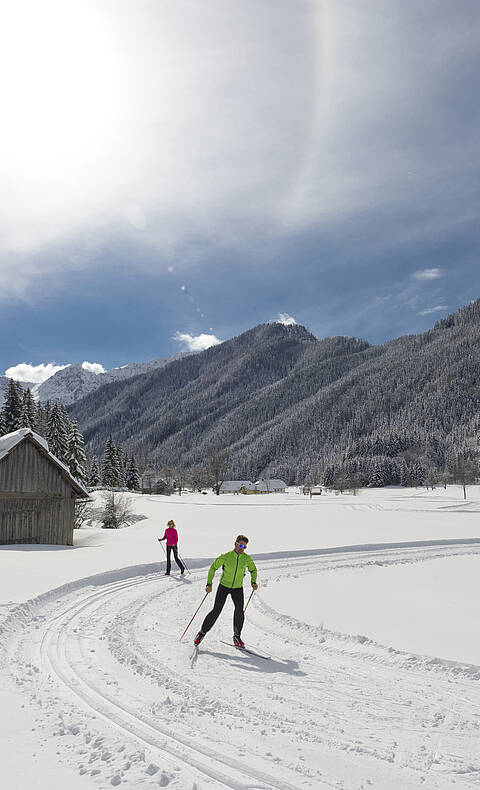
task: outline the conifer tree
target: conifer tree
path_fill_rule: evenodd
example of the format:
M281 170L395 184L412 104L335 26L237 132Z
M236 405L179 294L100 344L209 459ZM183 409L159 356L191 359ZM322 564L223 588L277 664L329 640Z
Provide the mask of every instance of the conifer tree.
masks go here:
M116 445L117 462L117 466L119 475L119 481L118 485L123 487L126 483L126 476L128 461L128 457L124 451L123 447L120 443Z
M426 471L422 464L418 460L413 464L411 473L412 477L412 481L415 486L423 486L425 481Z
M126 474L126 485L129 490L140 490L140 485L139 474L134 456L131 456L128 463Z
M50 411L47 427L47 440L49 449L58 459L64 463L66 462L66 458L68 443L68 437L65 428L65 423L59 406L56 403Z
M403 458L400 463L399 475L400 481L400 485L403 487L407 487L411 485L411 475L410 470L406 461Z
M84 450L84 439L78 428L76 421L73 421L68 440L67 452L66 457L66 462L73 477L75 477L79 482L84 483L86 479L86 458Z
M50 416L52 408L52 405L48 399L44 404L44 408L46 425L48 428L48 423Z
M12 379L9 380L1 413L6 434L12 432L21 427L22 401L22 389L20 384Z
M381 459L376 459L372 464L368 487L384 487L385 483Z
M68 437L72 428L72 423L69 418L64 404L59 404L59 408L62 420L64 425L66 436Z
M6 427L3 415L3 411L0 411L0 437L7 433Z
M100 480L100 473L96 456L94 456L91 462L88 477L88 487L98 487Z
M47 418L45 409L41 403L37 403L36 407L35 432L41 436L46 438L47 428Z
M103 463L102 466L102 484L107 488L114 488L119 487L121 478L118 466L118 456L116 447L111 434L110 435L106 445Z
M30 389L29 388L24 391L22 401L22 407L20 420L21 422L21 427L31 428L34 431L36 427L36 416L37 408Z

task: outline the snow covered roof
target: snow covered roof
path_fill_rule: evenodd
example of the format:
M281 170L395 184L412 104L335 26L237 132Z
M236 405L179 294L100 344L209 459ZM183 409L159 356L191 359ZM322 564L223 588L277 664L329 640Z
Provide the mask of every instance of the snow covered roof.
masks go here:
M27 428L22 428L7 434L0 437L0 460L6 455L21 441L29 434L48 452L48 444L46 440L38 434Z
M254 485L251 481L247 480L238 480L236 481L223 481L220 487L221 490L226 490L235 491L239 489L244 486L247 488L253 489Z
M26 439L30 440L35 445L46 453L51 461L59 468L59 470L70 483L75 490L77 494L88 497L88 493L81 483L72 476L68 467L49 451L47 441L41 436L29 428L22 428L0 437L0 461L4 459L17 445Z
M254 484L257 486L264 486L270 488L286 488L287 484L283 481L279 479L261 479Z

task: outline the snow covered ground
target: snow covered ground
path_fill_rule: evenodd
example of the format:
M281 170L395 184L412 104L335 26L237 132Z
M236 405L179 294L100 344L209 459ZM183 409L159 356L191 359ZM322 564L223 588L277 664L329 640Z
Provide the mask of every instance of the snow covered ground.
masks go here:
M121 532L85 527L75 533L75 547L0 547L0 777L6 790L170 787L183 790L227 788L238 790L324 788L406 790L480 787L480 637L479 633L480 489L471 487L465 502L460 487L432 491L393 489L360 492L358 496L329 494L310 499L291 489L287 494L252 497L185 494L180 497L131 497L134 511L147 517ZM196 652L191 641L214 598L210 594L181 644L178 639L203 597L207 568L214 557L230 548L239 531L250 536L249 550L259 567L259 589L249 605L243 638L271 659L264 660L231 648L231 603ZM164 554L157 541L170 517L176 521L189 574L164 577Z

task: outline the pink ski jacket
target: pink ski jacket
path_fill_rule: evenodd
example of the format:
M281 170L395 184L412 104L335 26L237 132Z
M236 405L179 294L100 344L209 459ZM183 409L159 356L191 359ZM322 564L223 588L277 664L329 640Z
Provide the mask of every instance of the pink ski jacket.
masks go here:
M160 539L162 540L166 539L167 546L173 546L178 544L178 535L177 530L173 527L167 527L165 531L164 536Z

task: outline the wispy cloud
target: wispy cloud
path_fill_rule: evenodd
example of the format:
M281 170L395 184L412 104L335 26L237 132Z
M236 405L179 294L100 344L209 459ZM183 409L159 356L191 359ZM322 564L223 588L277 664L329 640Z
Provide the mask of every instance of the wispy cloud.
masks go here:
M70 365L56 365L52 363L33 365L26 363L20 363L5 370L5 376L20 381L40 384L52 376L58 371Z
M222 341L212 334L200 334L196 336L186 333L177 332L175 334L173 339L182 344L190 351L201 351L221 343Z
M430 308L424 310L418 313L418 314L423 316L442 311L444 311L448 310L448 306L446 305L437 305L437 306Z
M409 298L407 298L406 302L407 306L411 307L412 309L416 307L419 301L419 297L420 296L416 295Z
M438 268L432 268L428 269L419 270L413 273L413 278L419 281L429 281L438 279L444 276L442 270Z
M275 322L286 326L297 325L297 322L293 317L286 313L280 313L275 321Z
M105 372L105 368L99 363L93 363L86 361L85 360L82 364L82 368L92 373L96 374L100 374Z

